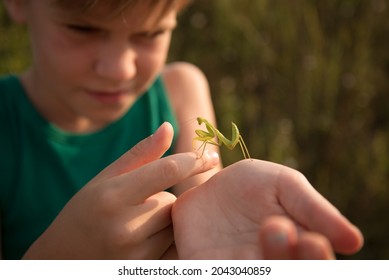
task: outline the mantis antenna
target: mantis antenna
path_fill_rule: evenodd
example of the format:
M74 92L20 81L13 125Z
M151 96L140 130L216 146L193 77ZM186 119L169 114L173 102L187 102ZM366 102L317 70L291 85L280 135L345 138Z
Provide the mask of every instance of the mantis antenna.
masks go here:
M235 148L235 146L239 143L242 152L245 159L251 159L250 155L243 139L240 133L236 124L231 121L232 127L232 135L230 140L228 139L206 119L198 116L197 120L199 125L203 123L205 124L207 131L201 130L199 129L195 130L197 137L193 138L193 147L194 145L194 141L199 141L203 142L198 149L203 148L201 156L202 156L205 150L206 144L210 144L218 146L222 146L224 144L227 148L231 150ZM216 137L217 141L214 140Z

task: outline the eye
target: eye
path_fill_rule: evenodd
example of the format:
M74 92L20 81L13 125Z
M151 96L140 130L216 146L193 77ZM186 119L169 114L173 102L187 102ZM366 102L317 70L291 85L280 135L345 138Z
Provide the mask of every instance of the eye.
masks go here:
M161 30L163 29L151 32L148 32L140 33L134 36L136 38L138 38L144 40L154 40L166 33L166 30Z
M66 26L68 27L67 28L75 32L82 34L96 34L102 31L95 27L83 25L76 25L70 24Z
M153 39L158 37L162 35L167 31L164 30L160 30L147 34L147 36L148 38Z

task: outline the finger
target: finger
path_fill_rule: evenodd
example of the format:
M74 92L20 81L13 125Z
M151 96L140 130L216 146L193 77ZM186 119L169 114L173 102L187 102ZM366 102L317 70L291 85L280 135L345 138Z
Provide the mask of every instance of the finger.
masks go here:
M304 176L297 172L292 172L290 169L284 168L280 175L278 188L284 188L283 191L279 191L280 195L280 202L291 217L306 228L311 231L315 231L322 234L328 238L336 251L343 254L349 254L354 253L362 247L363 243L363 238L361 232L353 225L332 205L311 186Z
M327 239L323 236L315 233L309 232L305 232L300 235L297 244L296 249L296 253L297 259L304 260L330 260L335 258L331 245Z
M175 243L173 243L167 250L161 258L163 260L178 260L178 254L177 249Z
M264 259L278 260L293 259L295 258L293 251L297 241L297 230L295 226L291 221L286 218L282 217L269 217L263 224L260 230L260 243L262 248L263 254Z
M160 126L154 134L144 139L123 155L117 160L102 171L94 180L113 177L130 171L135 169L154 160L159 159L169 148L172 142L174 132L172 127L170 123L166 122Z
M165 190L189 177L206 171L216 166L219 162L219 158L217 153L213 151L206 151L201 158L197 158L196 153L182 153L169 156L147 164L131 172L115 178L115 185L122 188L121 193L130 199L130 203L141 203L150 196L158 192ZM128 188L128 183L125 182L131 182L131 188Z
M145 260L160 259L174 242L174 238L173 229L170 225L155 234L149 238L146 239L135 248L131 250L131 254L126 258L130 259L140 259Z
M154 235L154 234L171 225L172 224L171 213L172 206L176 198L173 194L166 192L160 192L148 198L136 211L137 215L129 224L129 232L131 232L131 239L140 241Z

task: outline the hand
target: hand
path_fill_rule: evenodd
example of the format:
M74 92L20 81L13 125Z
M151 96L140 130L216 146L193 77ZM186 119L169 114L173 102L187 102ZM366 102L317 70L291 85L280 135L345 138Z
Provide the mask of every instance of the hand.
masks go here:
M256 160L244 160L225 168L203 184L188 191L178 198L173 207L172 211L176 245L180 259L328 259L334 257L333 250L340 253L349 254L354 253L361 248L363 241L360 231L345 218L326 200L313 188L302 174L294 170L278 164Z
M30 248L23 258L36 259L154 259L162 257L165 252L173 244L173 231L171 225L171 207L176 198L172 194L162 191L192 175L209 170L219 162L217 156L206 156L201 159L197 159L195 153L183 153L159 159L170 146L173 135L173 128L165 122L154 135L144 140L99 174L78 192L68 203L50 226Z

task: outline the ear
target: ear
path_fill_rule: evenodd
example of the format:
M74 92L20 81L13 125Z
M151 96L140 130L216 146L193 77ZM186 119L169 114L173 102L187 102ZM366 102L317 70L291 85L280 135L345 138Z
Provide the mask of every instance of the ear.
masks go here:
M26 19L26 1L24 0L5 0L4 3L9 15L11 18L13 20L18 23L25 23Z

